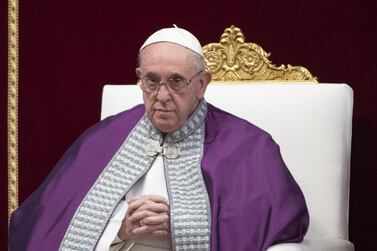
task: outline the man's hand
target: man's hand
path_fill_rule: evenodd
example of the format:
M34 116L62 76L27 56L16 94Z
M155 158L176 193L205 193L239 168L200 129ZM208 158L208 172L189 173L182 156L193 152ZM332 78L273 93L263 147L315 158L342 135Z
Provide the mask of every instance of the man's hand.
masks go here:
M170 225L169 208L167 200L163 197L158 195L143 195L132 198L128 200L128 209L126 215L123 220L121 227L118 233L119 238L123 240L132 239L142 236L148 235L157 236L164 236L170 234Z

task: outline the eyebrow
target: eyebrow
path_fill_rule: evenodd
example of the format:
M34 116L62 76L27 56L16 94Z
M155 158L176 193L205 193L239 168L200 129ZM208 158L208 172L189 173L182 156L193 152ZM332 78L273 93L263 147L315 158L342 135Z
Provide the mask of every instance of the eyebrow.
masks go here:
M152 78L158 78L160 77L156 74L152 72L147 72L145 75L145 77Z
M182 75L178 73L174 73L168 78L170 79L179 78L184 79L184 75L183 77Z

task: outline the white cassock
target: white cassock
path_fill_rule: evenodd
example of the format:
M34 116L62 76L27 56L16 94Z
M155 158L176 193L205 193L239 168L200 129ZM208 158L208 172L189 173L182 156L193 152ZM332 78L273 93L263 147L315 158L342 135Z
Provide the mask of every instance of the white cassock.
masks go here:
M128 250L137 251L164 251L171 250L171 245L170 236L162 237L145 237L132 241L123 242L118 238L117 234L120 228L123 219L126 213L128 205L125 199L118 203L96 247L95 251L117 251L115 250L124 251ZM128 199L140 195L147 195L151 194L160 195L168 199L162 155L157 156L150 169L130 190L126 195L126 199Z

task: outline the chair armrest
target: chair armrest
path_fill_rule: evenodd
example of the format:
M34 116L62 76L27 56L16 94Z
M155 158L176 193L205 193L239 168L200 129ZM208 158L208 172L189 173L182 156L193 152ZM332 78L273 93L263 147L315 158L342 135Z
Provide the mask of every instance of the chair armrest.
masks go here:
M354 251L354 246L350 241L336 238L308 238L310 239L305 239L300 243L291 243L277 244L272 246L267 249L267 251L320 251Z

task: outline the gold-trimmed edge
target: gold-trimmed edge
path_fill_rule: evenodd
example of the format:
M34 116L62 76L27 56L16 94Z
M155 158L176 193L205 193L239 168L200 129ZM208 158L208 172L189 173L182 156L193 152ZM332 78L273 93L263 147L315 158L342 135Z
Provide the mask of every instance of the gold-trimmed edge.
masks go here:
M18 65L19 59L18 49L19 43L19 0L8 0L8 105L7 110L8 114L7 121L8 153L8 223L12 213L18 206L18 188L19 184L18 175L18 99L19 63Z

